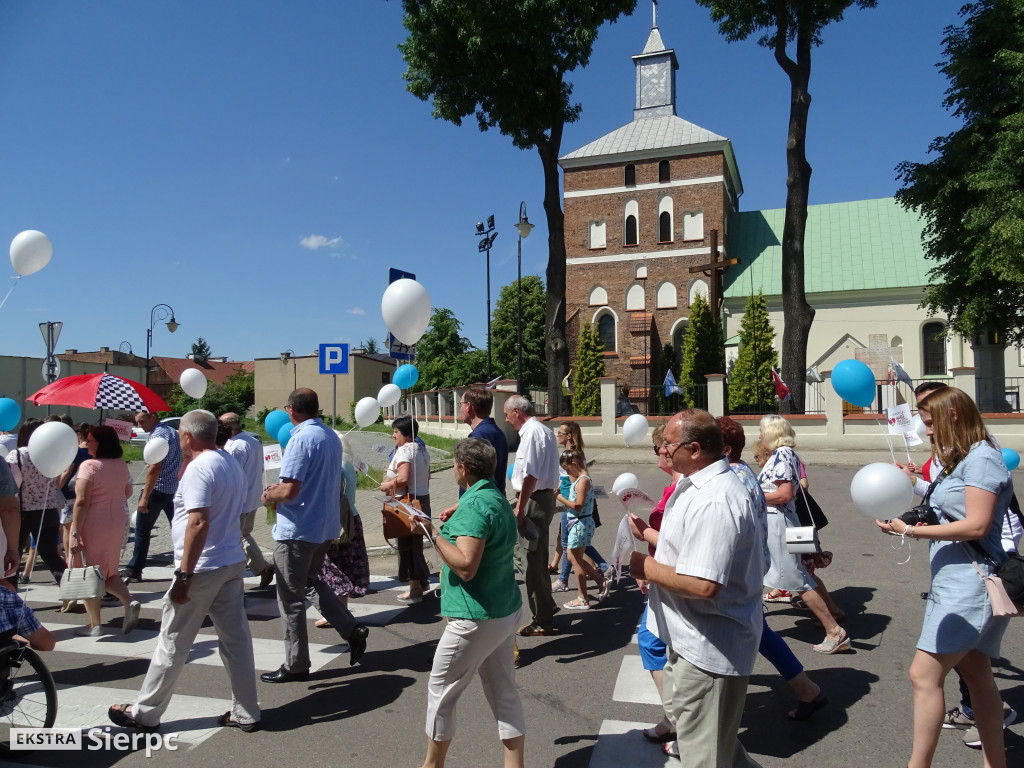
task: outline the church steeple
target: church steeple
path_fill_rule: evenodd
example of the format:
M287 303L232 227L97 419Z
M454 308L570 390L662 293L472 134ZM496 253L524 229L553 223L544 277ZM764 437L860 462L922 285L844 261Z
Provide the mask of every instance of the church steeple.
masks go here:
M652 1L652 28L646 44L641 54L632 57L636 68L636 99L634 111L634 120L650 117L670 116L676 114L675 103L675 72L679 67L673 50L665 48L657 24L657 0Z

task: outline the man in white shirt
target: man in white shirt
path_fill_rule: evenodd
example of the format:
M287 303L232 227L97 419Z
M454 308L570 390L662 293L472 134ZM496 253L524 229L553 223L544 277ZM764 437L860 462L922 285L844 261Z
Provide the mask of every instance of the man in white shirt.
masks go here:
M182 418L179 428L180 446L188 463L175 492L171 529L176 567L173 584L164 597L160 633L150 666L135 704L114 705L107 711L111 721L120 726L151 730L158 728L203 620L209 614L219 639L220 654L228 674L232 693L232 708L217 719L218 726L238 728L246 732L259 730L260 711L257 700L253 646L244 603L244 555L238 543L238 522L245 499L245 481L237 462L216 447L218 425L216 417L206 410L192 410Z
M243 431L241 421L237 414L229 412L222 415L219 419L220 424L228 430L230 435L223 448L238 461L242 469L247 489L247 495L240 520L243 549L246 557L246 564L250 572L261 577L259 587L263 589L270 585L274 576L274 569L266 560L259 546L251 534L254 528L256 513L260 506L263 483L263 449L260 440L254 435Z
M516 455L511 482L518 496L514 508L522 532L526 517L540 530L534 548L527 550L525 582L533 619L517 631L519 636L545 636L554 634L553 619L556 608L547 571L549 527L555 512L555 490L559 484L558 443L553 432L534 417L533 404L525 397L514 395L506 400L504 411L506 421L519 432L520 442Z
M676 728L679 754L686 755L688 764L706 766L756 766L738 740L737 733L745 701L747 684L757 656L762 626L761 583L763 572L763 544L756 513L742 481L732 472L723 456L723 441L720 429L708 412L694 409L678 413L667 424L661 449L682 476L667 503L654 558L638 551L631 554L630 575L650 584L648 628L668 645L668 662L663 671L665 711Z

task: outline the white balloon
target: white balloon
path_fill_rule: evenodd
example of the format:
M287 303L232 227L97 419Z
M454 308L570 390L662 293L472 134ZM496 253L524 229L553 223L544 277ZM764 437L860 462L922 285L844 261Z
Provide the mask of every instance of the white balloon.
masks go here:
M393 383L389 383L382 386L376 398L380 406L384 408L390 407L396 405L399 401L401 397L401 389Z
M915 414L912 420L911 425L912 429L923 441L927 441L928 439L926 432L927 428L919 414Z
M380 406L377 400L372 397L364 397L357 402L354 411L356 422L360 428L365 428L375 423L380 413Z
M44 477L55 478L70 466L78 453L78 438L73 429L62 422L43 423L30 436L28 446L30 460Z
M851 484L851 497L860 512L870 519L887 519L898 516L908 509L913 498L913 485L905 473L893 464L879 462L870 464L860 469L853 478Z
M18 234L13 240L10 247L10 259L15 271L22 276L30 275L44 268L49 262L52 256L52 243L45 234L36 230L27 230Z
M641 414L633 414L626 419L623 425L622 430L623 437L627 446L632 446L637 444L645 438L648 432L649 426L647 419Z
M153 437L146 442L143 452L143 457L147 464L151 465L161 462L167 455L169 451L169 445L166 439L161 437Z
M612 487L612 491L617 494L621 491L632 488L637 488L639 484L637 476L635 474L627 472L619 475L615 480Z
M196 399L202 398L206 391L208 382L202 371L196 368L188 368L182 372L179 383L183 391L189 396Z
M382 297L381 308L383 319L390 332L402 343L412 345L416 343L426 330L430 322L431 308L430 298L425 288L415 280L407 279L400 279L389 285Z

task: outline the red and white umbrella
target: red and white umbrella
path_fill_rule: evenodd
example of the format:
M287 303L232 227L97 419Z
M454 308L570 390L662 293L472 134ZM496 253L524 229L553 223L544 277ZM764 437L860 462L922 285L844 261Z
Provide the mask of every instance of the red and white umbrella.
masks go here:
M171 410L164 400L143 384L106 373L76 375L57 380L31 395L27 400L36 405L61 405L97 409L127 410L155 412Z

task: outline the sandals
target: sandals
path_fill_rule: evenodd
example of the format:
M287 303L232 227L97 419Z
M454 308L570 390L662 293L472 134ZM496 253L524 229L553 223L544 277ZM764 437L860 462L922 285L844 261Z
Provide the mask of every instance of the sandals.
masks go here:
M766 593L762 594L762 598L763 602L772 603L792 603L795 597L788 590L774 589Z
M818 710L822 708L829 703L827 697L822 693L820 693L813 701L799 701L796 709L788 712L787 714L790 719L801 721L807 721Z
M589 601L583 601L578 598L572 600L563 604L563 607L570 610L586 610L591 608Z
M662 750L665 755L673 758L680 759L680 755L677 742L673 739L662 744Z
M112 705L108 710L108 718L116 725L126 728L133 728L144 731L150 732L158 730L159 725L150 726L139 723L128 710L133 706L127 703L119 705Z
M597 600L604 600L607 596L609 592L611 584L611 580L606 577L598 588L597 595Z
M534 623L530 623L520 628L516 631L516 635L525 637L540 636L551 636L556 634L556 630L550 627L550 629Z
M658 726L655 727L642 729L642 734L645 739L651 742L662 744L668 742L674 742L676 739L676 731L668 730L660 734L658 732Z
M838 640L827 636L823 642L812 646L813 651L826 655L830 655L845 651L852 650L851 642L845 630L841 630Z
M317 620L314 624L315 628L330 628L331 626L329 622L325 619L322 618Z
M222 727L237 728L245 732L254 732L260 730L260 722L256 721L249 723L242 723L232 719L230 710L217 718L217 724Z

